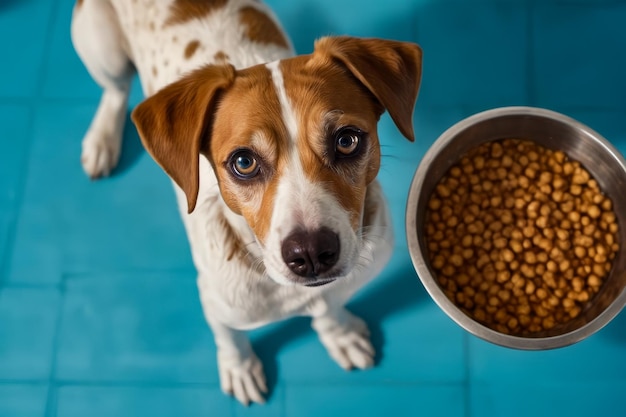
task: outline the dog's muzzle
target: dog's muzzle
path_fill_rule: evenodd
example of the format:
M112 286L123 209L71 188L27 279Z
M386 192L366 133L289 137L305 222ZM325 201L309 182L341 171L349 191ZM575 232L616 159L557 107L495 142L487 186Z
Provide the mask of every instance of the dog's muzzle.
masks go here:
M289 269L300 278L295 282L308 286L317 286L326 284L332 282L335 278L325 275L338 263L340 252L340 244L339 235L328 228L322 228L314 231L308 231L300 229L293 232L284 239L281 249L283 260Z

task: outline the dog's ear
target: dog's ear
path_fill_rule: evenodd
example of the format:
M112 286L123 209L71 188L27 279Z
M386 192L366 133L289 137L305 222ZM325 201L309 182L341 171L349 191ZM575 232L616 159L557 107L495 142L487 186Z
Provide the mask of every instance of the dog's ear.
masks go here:
M132 119L136 126L143 145L155 160L170 176L186 194L189 214L195 209L199 186L199 162L200 152L204 149L209 136L218 93L231 85L235 77L235 68L229 65L225 66L206 66L167 86L137 106L132 113Z
M343 36L321 38L315 44L314 56L327 56L342 63L377 99L388 112L401 133L410 141L414 141L413 114L421 80L422 64L422 52L420 47L414 43L377 39L357 38Z

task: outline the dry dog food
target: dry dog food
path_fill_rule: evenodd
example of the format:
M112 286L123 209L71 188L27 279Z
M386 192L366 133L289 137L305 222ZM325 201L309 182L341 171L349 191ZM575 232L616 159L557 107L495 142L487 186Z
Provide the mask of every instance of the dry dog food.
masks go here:
M441 287L452 301L474 319L499 332L520 335L536 333L566 322L579 315L589 300L599 291L619 248L617 237L618 224L609 198L603 194L597 183L579 162L569 159L563 152L550 150L530 141L513 139L505 139L486 143L471 150L443 176L430 197L427 213L426 237L430 262Z

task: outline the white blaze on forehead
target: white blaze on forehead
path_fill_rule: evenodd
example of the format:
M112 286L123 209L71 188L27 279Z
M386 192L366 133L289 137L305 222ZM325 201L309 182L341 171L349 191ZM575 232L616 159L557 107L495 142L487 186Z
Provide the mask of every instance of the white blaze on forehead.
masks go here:
M270 71L276 91L281 107L282 117L291 140L295 142L297 135L297 124L296 117L285 89L283 75L280 69L280 61L276 61L266 64L266 66Z
M275 90L280 104L282 119L288 135L287 144L287 165L283 171L282 176L279 180L270 230L270 234L277 233L276 227L278 223L281 230L288 230L292 227L292 222L300 221L294 217L303 217L302 211L306 206L301 196L303 191L309 189L309 181L306 180L296 144L297 140L298 129L295 112L287 95L282 72L280 68L280 61L275 61L265 65L270 71ZM281 239L285 236L281 236L273 235L274 238Z

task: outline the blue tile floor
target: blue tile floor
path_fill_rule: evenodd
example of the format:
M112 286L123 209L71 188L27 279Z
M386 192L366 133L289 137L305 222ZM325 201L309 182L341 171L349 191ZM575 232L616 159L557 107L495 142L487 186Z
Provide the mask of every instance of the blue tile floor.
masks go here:
M69 34L72 0L4 0L0 2L0 274L0 417L207 416L462 416L626 416L623 395L626 390L626 312L601 331L577 345L553 351L521 352L490 345L462 331L435 306L420 284L410 261L404 236L404 209L410 180L424 152L448 126L477 111L505 105L534 105L561 111L595 128L626 153L626 1L612 0L326 0L270 1L301 52L310 52L315 37L335 33L418 41L424 48L423 84L416 111L417 143L405 142L387 117L380 124L384 158L380 177L392 205L397 236L396 253L383 274L352 301L349 307L369 321L378 355L374 370L345 373L327 356L305 319L295 319L252 332L254 345L265 366L272 389L266 405L245 408L219 392L214 343L200 311L190 254L168 179L142 149L132 124L127 125L122 163L110 178L91 183L79 165L80 142L98 102L99 92L72 49ZM142 99L138 88L133 89L132 104Z

